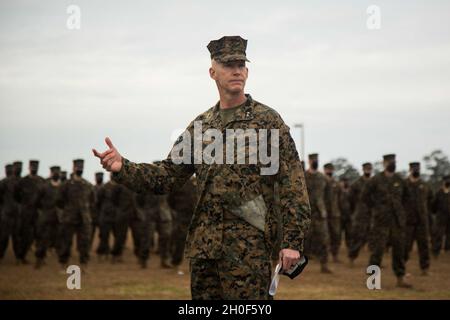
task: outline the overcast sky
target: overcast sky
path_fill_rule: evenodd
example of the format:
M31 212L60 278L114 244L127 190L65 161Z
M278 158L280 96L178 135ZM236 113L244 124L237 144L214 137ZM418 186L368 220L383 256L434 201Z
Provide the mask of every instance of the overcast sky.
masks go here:
M239 35L248 40L249 75L246 90L255 99L275 108L292 129L295 123L305 123L306 153L319 152L322 163L343 155L359 168L362 162L380 160L384 153L397 153L399 169L406 169L408 162L418 160L435 149L450 153L450 2L444 1L127 1L113 4L109 1L29 1L0 1L0 177L4 176L3 165L16 160L24 161L26 174L28 159L41 159L40 175L47 176L49 166L57 164L70 171L73 158L85 158L85 177L92 181L94 172L102 168L91 154L91 148L105 149L103 138L109 136L122 154L133 161L147 162L166 157L171 148L173 131L185 128L193 118L216 103L218 99L217 89L208 74L210 59L206 46L210 40L227 35ZM67 29L67 6L77 4L81 10L81 30ZM381 11L381 29L367 29L367 6L378 5ZM292 133L297 142L300 135L293 128Z

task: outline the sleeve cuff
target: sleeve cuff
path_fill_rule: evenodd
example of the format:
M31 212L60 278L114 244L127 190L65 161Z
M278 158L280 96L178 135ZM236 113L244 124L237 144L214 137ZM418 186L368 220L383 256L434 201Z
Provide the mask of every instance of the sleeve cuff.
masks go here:
M118 172L113 172L112 175L112 180L118 183L122 183L125 179L127 174L130 161L127 159L123 157L122 160L122 166L120 171Z

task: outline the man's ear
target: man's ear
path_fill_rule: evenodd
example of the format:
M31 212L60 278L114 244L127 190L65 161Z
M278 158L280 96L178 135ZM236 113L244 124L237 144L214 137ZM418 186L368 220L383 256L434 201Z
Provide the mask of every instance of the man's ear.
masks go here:
M215 80L216 80L215 77L215 70L211 67L210 66L209 71L210 77Z

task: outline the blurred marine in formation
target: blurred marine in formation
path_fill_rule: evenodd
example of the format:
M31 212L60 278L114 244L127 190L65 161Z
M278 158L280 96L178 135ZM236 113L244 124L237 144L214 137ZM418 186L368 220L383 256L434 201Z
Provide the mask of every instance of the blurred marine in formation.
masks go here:
M99 214L98 207L99 206L95 205L95 208L92 213L92 226L91 241L90 246L92 249L92 245L95 237L96 231L97 230L99 230ZM95 175L95 181L96 183L94 187L95 200L97 204L97 199L99 190L103 187L103 179L104 173L102 172L96 172Z
M351 185L349 197L350 207L352 214L351 240L348 252L348 256L350 260L350 266L353 266L355 260L358 256L361 249L366 243L368 240L371 228L371 207L369 207L365 201L362 201L362 192L365 186L371 178L373 167L371 163L367 162L362 165L363 175L359 178Z
M435 198L433 202L433 206L432 210L436 217L436 223L434 229L432 242L433 244L433 256L437 259L444 244L445 251L450 252L450 175L448 175L443 178L442 185L436 194Z
M134 215L134 202L133 195L129 190L111 180L99 189L96 201L96 206L99 213L99 220L100 242L96 252L100 261L105 260L111 255L111 263L117 263L123 261L122 255L125 244L130 217ZM111 234L114 240L111 248L109 241Z
M392 246L392 262L394 272L397 277L397 287L411 288L410 284L404 281L405 271L405 241L406 219L404 205L408 197L406 184L400 175L396 173L396 158L394 153L383 156L384 170L376 175L367 182L362 192L362 199L372 211L373 224L369 241L369 248L371 252L369 265L376 265L380 267L387 242L390 241Z
M185 184L183 187L176 191L170 193L168 197L168 202L174 215L174 222L172 234L172 246L171 250L172 258L172 265L178 268L182 262L185 245L188 229L194 210L197 200L196 179L192 176ZM183 271L179 270L177 271L180 273Z
M116 182L110 180L96 190L96 210L98 213L99 243L96 251L99 261L108 260L111 250L109 240L110 236L114 234L115 225L118 208L118 187ZM115 243L116 239L114 239Z
M29 174L19 180L17 187L17 195L16 193L17 200L20 205L19 225L20 251L19 260L23 263L27 263L26 256L33 243L36 231L36 225L38 217L38 204L37 202L39 193L44 183L44 179L36 174L38 173L39 161L35 160L29 160Z
M136 220L129 223L132 229L135 249L135 255L137 256L139 265L143 268L147 268L147 262L150 256L150 250L153 245L153 238L155 233L157 216L159 215L159 196L148 192L135 193L136 199Z
M89 259L90 239L92 231L92 219L91 215L95 204L95 197L92 184L82 177L84 165L84 160L80 159L73 160L73 172L70 179L61 185L61 191L59 195L57 203L58 207L62 209L61 226L61 241L59 253L59 261L64 271L70 257L73 238L76 234L77 242L77 247L79 254L79 260L83 271L86 270Z
M60 175L60 166L52 166L50 169L50 178L46 179L38 195L37 206L39 210L39 215L37 223L36 242L36 252L35 250L36 261L35 268L40 268L45 262L46 255L49 248L54 248L58 253L60 239L59 234L59 225L62 215L61 211L57 206L57 202L61 186Z
M343 234L345 238L345 244L348 251L351 245L352 239L351 240L352 232L352 219L353 217L350 202L350 184L347 177L341 177L339 183L339 194L338 196L339 208L341 215L341 235Z
M158 250L161 260L161 268L172 268L171 259L171 244L172 236L173 218L173 214L167 200L168 195L160 195L159 198L159 215L157 216L157 220L156 229L158 233Z
M410 173L406 180L406 185L408 192L408 197L405 204L406 218L406 238L405 261L407 261L412 250L414 242L416 241L418 249L420 267L422 271L422 275L428 275L428 271L430 264L430 251L429 247L430 231L429 233L430 228L429 224L430 220L430 212L433 196L431 189L428 186L420 177L420 162L413 162L409 164L410 169Z
M10 238L13 246L13 250L16 258L19 262L19 236L18 232L19 228L19 206L15 198L15 190L20 177L22 166L22 162L14 162L14 164L5 165L5 171L6 177L0 181L0 209L1 207L0 216L0 261L2 260L5 254Z
M336 263L339 262L338 255L339 250L341 242L341 216L339 202L340 187L338 182L333 178L334 171L334 167L332 163L328 163L324 165L324 170L326 181L325 194L324 198L327 214L327 219L329 235L330 245L330 251L333 257L333 261Z
M309 163L309 167L305 174L305 179L308 192L311 209L311 223L308 235L306 236L305 253L306 255L311 254L317 256L321 265L321 273L331 273L331 271L328 267L328 249L329 241L328 222L327 217L328 215L325 200L325 191L327 184L327 179L322 173L318 171L319 161L318 154L315 153L308 156Z

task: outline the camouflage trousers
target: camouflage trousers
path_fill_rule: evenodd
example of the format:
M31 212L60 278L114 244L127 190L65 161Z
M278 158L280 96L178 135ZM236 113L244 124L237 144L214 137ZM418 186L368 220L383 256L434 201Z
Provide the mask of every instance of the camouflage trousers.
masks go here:
M370 215L367 213L362 214L357 212L353 217L352 222L351 229L350 234L351 232L351 238L350 245L348 251L348 257L351 259L356 259L358 256L360 251L368 241L370 237L371 230L370 225Z
M311 219L311 223L308 236L306 237L305 244L305 255L311 255L316 256L319 260L321 264L326 264L328 261L328 249L329 241L328 224L326 219L320 218L315 216Z
M58 233L59 223L55 214L54 219L46 219L47 214L44 212L42 216L37 222L36 231L36 248L35 255L37 259L42 259L46 257L47 250L52 247L57 249L58 241Z
M100 240L100 228L99 223L97 219L98 218L93 218L92 223L91 233L90 242L90 251L92 248L95 237L96 232L98 229L99 237Z
M158 234L158 249L162 263L164 261L168 261L169 258L170 260L171 254L171 247L172 225L172 221L165 221L163 222L159 221L156 226Z
M9 240L11 238L13 249L16 259L20 259L20 239L19 234L20 226L20 222L17 215L15 216L8 214L9 215L3 214L0 217L1 222L0 223L0 259L4 257L6 250L8 246Z
M266 246L263 233L244 221L236 219L236 220L224 220L223 243L223 254L221 259L191 259L190 263L191 281L191 291L192 299L196 300L213 299L249 299L253 300L266 299L272 299L268 293L271 279L271 255Z
M369 249L371 253L369 261L369 265L374 265L381 266L382 260L388 241L389 241L392 247L392 266L394 273L397 277L404 276L405 274L405 228L398 225L392 217L390 222L385 221L383 224L374 222L369 239Z
M115 221L104 221L99 224L99 230L100 242L96 252L99 255L106 255L111 254L114 256L121 256L125 245L128 228L128 224L126 219ZM110 235L112 235L114 240L111 250L110 242L109 244Z
M130 228L131 228L134 247L134 255L142 261L148 260L151 246L153 233L154 233L155 225L154 221L135 220L130 223Z
M350 217L345 217L347 218L341 218L341 237L344 236L345 241L345 245L347 248L348 250L351 246L352 240L352 222Z
M430 264L429 245L429 234L427 225L422 225L417 224L413 225L407 225L406 230L406 240L405 257L405 261L408 261L411 252L413 247L414 241L417 242L419 257L420 268L423 270L428 269Z
M338 254L341 243L341 224L340 217L329 217L327 218L329 234L330 246L330 251L333 256L337 256Z
M443 246L446 251L450 251L450 219L437 216L435 224L433 229L432 244L432 249L433 255L438 256ZM445 239L445 245L444 242L444 237Z
M59 261L62 264L67 264L71 255L71 250L72 246L73 238L76 234L77 242L77 249L79 253L79 259L80 263L84 264L89 261L90 235L91 237L91 223L87 224L83 223L74 224L72 223L62 223L59 230L60 234L61 243L58 251Z
M184 226L178 223L177 224L173 229L172 234L172 251L171 249L172 255L172 265L176 266L180 265L183 260L184 250L186 242L186 239L188 231L188 224L187 222Z
M20 213L19 232L19 236L20 242L19 247L19 259L25 259L32 245L35 238L36 229L37 211L35 208L22 208Z

